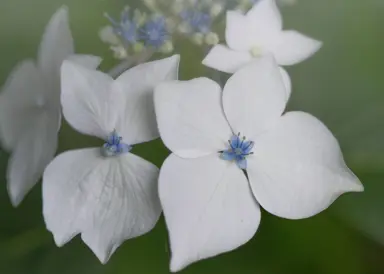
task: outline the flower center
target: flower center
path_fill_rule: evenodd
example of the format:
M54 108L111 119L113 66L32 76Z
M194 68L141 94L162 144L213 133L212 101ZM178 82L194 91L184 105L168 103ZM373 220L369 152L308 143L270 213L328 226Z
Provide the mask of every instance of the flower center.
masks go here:
M228 139L228 142L230 146L228 149L221 152L221 159L229 161L235 161L239 168L245 170L247 167L247 159L246 159L248 156L253 154L252 150L254 146L254 142L246 140L246 137L240 137L240 133L237 135L233 135L229 141Z
M131 146L122 142L122 137L120 137L117 133L115 129L107 138L106 143L102 146L101 150L101 154L105 157L117 156L126 153L128 153L132 148Z
M237 155L242 155L243 154L243 150L240 148L235 148L234 153Z
M169 38L169 34L167 30L165 18L161 17L157 18L156 18L149 21L140 29L140 33L139 37L143 40L146 46L151 46L157 48L159 48L164 45L164 44L167 40Z
M253 46L250 51L251 55L254 57L260 57L262 54L262 48L259 46Z

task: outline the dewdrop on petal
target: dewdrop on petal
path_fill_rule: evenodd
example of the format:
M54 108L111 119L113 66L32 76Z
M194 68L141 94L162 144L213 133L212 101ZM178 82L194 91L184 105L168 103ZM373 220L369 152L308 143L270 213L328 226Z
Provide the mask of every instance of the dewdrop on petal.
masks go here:
M161 53L165 54L169 54L169 53L173 52L174 48L172 41L167 41L161 46L160 51Z
M208 33L205 37L205 43L209 45L217 45L219 42L219 37L217 33L212 32Z

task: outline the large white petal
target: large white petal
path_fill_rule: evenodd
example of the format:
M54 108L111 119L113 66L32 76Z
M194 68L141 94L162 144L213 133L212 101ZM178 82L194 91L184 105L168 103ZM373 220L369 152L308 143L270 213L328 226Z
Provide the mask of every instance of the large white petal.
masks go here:
M282 67L279 67L282 78L283 82L284 82L286 94L286 100L287 102L290 98L292 87L292 85L290 77L287 71Z
M113 79L106 74L99 71L88 69L82 66L69 61L65 61L62 66L61 75L61 100L64 116L71 126L81 133L95 136L104 139L113 131L118 119L119 111L123 107L124 103L123 96L119 90L112 89Z
M258 135L273 125L279 118L284 110L287 99L286 91L283 79L279 68L270 56L257 59L245 67L234 74L227 82L224 89L223 98L223 105L226 116L235 134L239 132L252 140Z
M346 166L338 143L332 134L321 122L311 115L301 112L289 112L282 117L275 127L255 140L254 155L248 158L248 174L253 191L257 200L265 209L271 213L285 218L298 219L312 216L327 208L337 197L346 192L355 192L362 191L363 187L356 176Z
M97 56L81 54L73 54L66 59L75 63L91 69L96 69L100 64L102 60L102 58Z
M293 65L301 62L312 56L314 54L321 48L322 42L311 38L300 33L296 31L283 31L274 42L269 49L274 55L279 65L287 66L288 65Z
M220 86L212 80L205 78L198 78L190 81L176 81L160 84L155 90L154 98L158 125L161 137L166 146L173 152L181 157L192 158L203 156L223 150L227 147L227 141L231 136L231 131L223 113L221 102L222 92Z
M100 154L99 148L92 148L65 152L58 156L49 164L44 173L43 180L43 212L47 228L53 233L56 244L62 246L78 233L82 233L82 239L92 250L102 263L106 263L112 254L123 241L145 234L153 228L159 219L161 208L157 192L157 186L158 168L145 160L132 154L128 153L119 157L103 158Z
M38 181L42 175L45 168L54 157L57 147L57 132L60 113L56 113L40 112L33 123L24 128L23 134L18 141L8 163L7 178L7 188L11 201L14 206L18 206L26 195Z
M239 11L228 11L226 17L226 29L225 31L226 41L229 47L234 50L241 51L250 51L252 47L256 46L260 46L260 40L258 35L252 26L249 19Z
M0 95L0 136L3 147L9 150L13 149L20 138L21 138L26 127L34 123L36 117L39 111L39 103L44 102L44 83L41 75L35 64L32 60L26 60L17 65L14 70L10 73L6 82Z
M233 73L235 72L247 64L252 61L253 57L251 56L250 52L242 51L238 51L232 50L227 47L223 45L215 45L210 51L203 61L203 65L228 73Z
M275 0L259 0L247 14L247 17L255 28L264 30L264 33L273 33L282 30L282 26L283 24L281 15L278 7Z
M65 59L70 55L74 53L74 44L69 25L68 12L68 8L64 6L57 10L50 20L46 27L40 46L38 56L38 63L43 73L46 77L47 81L50 81L53 86L59 87L60 66Z
M234 249L244 244L254 236L260 221L260 209L250 190L249 184L245 176L235 163L221 160L218 154L194 159L182 159L173 154L165 162L161 170L159 180L159 194L170 237L172 256L170 266L172 272L178 271L196 261L214 256Z
M227 14L225 36L226 34L226 41L229 47L235 50L246 51L250 51L253 47L257 47L264 51L268 51L271 44L275 42L281 32L282 26L282 18L274 0L261 0L245 15L238 11L228 11Z
M160 83L166 81L177 80L179 67L180 55L175 55L171 57L142 64L135 67L123 73L114 83L113 89L119 91L122 95L121 99L124 103L116 127L119 133L127 143L132 144L140 143L152 140L159 137L159 133L157 127L153 99L154 88Z

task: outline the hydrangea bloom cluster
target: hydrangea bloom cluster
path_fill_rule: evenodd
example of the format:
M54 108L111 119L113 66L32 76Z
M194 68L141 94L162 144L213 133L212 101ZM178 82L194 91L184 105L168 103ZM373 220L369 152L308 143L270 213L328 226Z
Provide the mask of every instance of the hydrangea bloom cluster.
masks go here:
M147 10L143 11L138 9L132 11L129 7L125 7L122 11L119 19L115 19L108 14L105 14L111 24L101 29L99 36L105 43L109 44L115 58L122 60L138 55L144 50L157 51L167 54L174 51L173 40L180 36L189 38L192 42L200 46L211 46L215 45L221 41L220 30L223 24L223 18L227 10L235 10L245 12L261 0L161 0L157 1L153 0L145 0L144 3ZM279 0L279 3L291 5L296 3L296 0Z
M288 74L281 66L294 65L307 59L320 49L322 43L295 31L283 29L282 18L275 0L243 1L220 1L176 0L172 2L172 17L166 16L159 7L167 4L167 0L145 0L147 6L155 15L124 9L119 20L106 15L111 24L102 30L101 38L110 44L118 59L128 59L138 54L147 53L116 77L96 69L102 59L93 56L75 55L66 8L60 8L47 25L36 61L23 61L11 74L0 96L0 139L2 146L11 153L7 174L7 187L12 202L16 207L41 176L43 183L43 214L47 229L52 232L56 244L61 247L78 234L102 263L106 263L124 241L146 234L154 228L163 210L169 235L172 254L170 268L174 273L197 261L236 249L254 236L261 221L261 207L271 214L288 219L299 219L311 217L326 209L343 193L364 191L359 180L346 165L337 140L323 123L311 115L300 111L284 112L291 93L291 82ZM176 34L188 35L196 43L212 46L201 64L232 75L223 87L211 79L203 77L185 81L178 80L180 55L145 63L154 51L169 53L173 50L171 39ZM65 151L54 158L62 115L77 132L104 140L103 146ZM160 168L131 152L134 145L151 141L160 137L172 153ZM225 25L225 40L221 45L214 29L216 19L223 16ZM240 5L251 5L246 13ZM234 9L226 12L227 4Z
M172 36L165 17L159 14L155 14L151 15L144 13L137 9L133 11L128 7L125 7L121 13L120 18L116 19L106 13L105 15L111 24L101 29L100 34L99 33L101 40L109 44L111 49L114 53L115 58L120 59L126 59L132 56L136 56L144 51L150 51L154 52L158 51L167 54L173 52Z

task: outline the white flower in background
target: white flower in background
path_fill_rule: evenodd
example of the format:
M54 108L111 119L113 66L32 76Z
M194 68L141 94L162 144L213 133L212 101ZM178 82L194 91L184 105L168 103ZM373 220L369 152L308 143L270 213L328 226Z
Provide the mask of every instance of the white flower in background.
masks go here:
M47 165L53 158L57 147L57 136L60 126L61 115L60 100L60 67L63 61L68 58L85 66L97 67L102 59L97 57L82 55L74 55L74 45L68 22L68 12L66 7L62 7L52 17L45 30L38 52L37 61L30 59L22 61L11 73L0 95L0 137L2 145L11 155L8 165L7 176L7 188L12 203L15 207L20 204L24 197L38 181Z
M64 152L56 157L47 167L43 175L43 213L47 228L52 232L57 245L62 246L80 233L83 240L92 250L102 263L106 263L110 257L123 241L145 234L154 227L161 213L161 208L157 190L158 168L151 163L129 152L132 145L149 141L159 137L153 105L153 89L159 82L177 79L178 72L179 56L175 55L169 58L139 65L125 72L115 80L100 71L86 69L66 60L62 67L62 90L61 99L64 116L71 126L81 133L98 137L107 141L102 148L88 148Z
M257 230L260 220L260 205L267 211L277 216L290 219L298 219L310 217L324 210L340 195L346 192L356 192L363 191L363 187L356 176L347 168L337 141L329 130L319 120L307 113L294 111L283 114L286 104L285 90L277 64L269 57L263 57L240 70L231 77L226 84L223 92L218 84L207 78L200 78L189 81L176 81L160 84L155 91L155 107L160 134L165 144L173 153L167 159L161 168L159 180L159 194L169 232L172 255L170 266L172 272L180 270L193 262L235 249L250 240Z
M303 61L311 56L320 49L322 43L306 36L296 31L290 30L286 31L282 30L282 17L276 4L275 0L261 0L256 2L252 9L245 15L238 11L228 11L226 25L226 42L228 46L222 45L215 45L203 61L203 64L223 72L233 73L256 58L269 54L273 55L279 65L284 66L293 65ZM290 86L289 75L281 69L288 87Z

